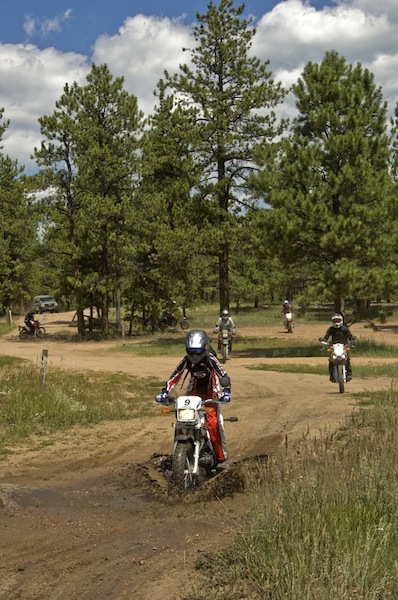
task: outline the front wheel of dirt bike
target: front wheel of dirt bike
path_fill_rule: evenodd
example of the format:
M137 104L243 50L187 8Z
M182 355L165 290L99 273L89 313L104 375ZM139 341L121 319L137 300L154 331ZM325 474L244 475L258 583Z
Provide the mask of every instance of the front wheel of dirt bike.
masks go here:
M46 332L44 327L39 327L36 332L36 336L41 339L44 337Z
M19 332L19 335L20 339L24 340L27 339L28 335L29 335L27 331L25 329L21 329Z
M177 488L182 491L192 491L195 487L196 482L193 473L194 460L193 455L194 453L192 444L184 442L185 443L177 443L174 451L172 465L172 481Z
M288 333L292 333L293 329L292 328L292 324L289 320L287 323L287 331Z
M224 344L222 346L222 359L223 363L225 363L227 359L227 346L228 345Z
M187 319L185 318L183 318L180 324L181 328L184 330L188 329L189 327L189 323Z
M339 391L340 393L344 393L345 384L344 381L344 370L343 365L338 365L337 370L337 378L339 385Z

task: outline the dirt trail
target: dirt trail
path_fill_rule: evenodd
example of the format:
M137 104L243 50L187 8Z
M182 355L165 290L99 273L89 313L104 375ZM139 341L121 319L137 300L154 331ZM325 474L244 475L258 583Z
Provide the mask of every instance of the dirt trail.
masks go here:
M201 552L225 545L243 523L248 509L244 493L224 493L239 487L240 473L233 467L214 484L214 493L197 495L184 503L168 493L166 480L154 467L153 453L169 454L172 447L171 420L153 405L153 418L102 424L94 428L78 429L54 436L47 447L41 439L38 448L22 447L0 461L0 598L27 600L43 598L77 600L127 599L148 600L180 600L191 587L194 562ZM316 436L336 429L354 408L352 393L392 385L390 380L361 380L355 377L355 358L353 354L354 378L343 396L327 377L326 357L299 360L325 364L325 377L250 370L250 365L272 361L280 363L282 359L254 359L233 353L226 366L232 381L232 403L223 410L224 416L237 415L239 423L225 423L232 465L244 459L278 451L283 445L304 436ZM44 340L19 341L15 332L0 339L0 354L23 357L40 364L42 348L47 348L49 376L52 368L84 371L95 370L155 377L162 381L170 375L177 361L175 357L142 358L115 351L115 341L70 343L58 340L60 331L66 337L74 331L67 327L72 314L42 316L48 335ZM362 326L352 328L358 339L372 339L398 344L397 325L389 325L375 332ZM293 335L312 344L324 333L325 326L310 327L297 324ZM242 336L287 337L281 327L240 330Z

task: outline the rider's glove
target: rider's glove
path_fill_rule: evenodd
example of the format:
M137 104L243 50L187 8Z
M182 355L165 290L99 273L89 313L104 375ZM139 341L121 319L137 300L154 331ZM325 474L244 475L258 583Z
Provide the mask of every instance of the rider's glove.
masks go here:
M168 395L166 390L164 389L162 389L161 393L156 396L155 400L159 403L165 403L166 399L167 399L167 395Z
M220 399L221 402L225 403L229 403L231 399L230 393L229 390L224 390L224 391Z

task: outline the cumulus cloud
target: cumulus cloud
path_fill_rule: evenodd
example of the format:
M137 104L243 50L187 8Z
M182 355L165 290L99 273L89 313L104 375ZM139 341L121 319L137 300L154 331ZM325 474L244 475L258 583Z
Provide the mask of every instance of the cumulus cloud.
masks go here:
M398 100L398 82L394 80L393 72L397 62L398 34L398 5L395 0L379 0L377 11L372 8L374 3L369 0L337 0L332 7L324 7L321 11L301 0L287 0L275 6L273 10L261 17L256 25L257 31L253 45L253 51L259 58L270 61L269 67L275 79L282 82L285 87L290 87L298 78L309 61L320 62L326 51L335 50L351 64L360 63L374 74L376 85L381 86L392 113Z
M163 75L165 69L173 73L178 70L179 64L186 63L189 57L182 48L192 46L192 30L177 19L150 17L141 14L127 19L116 35L112 36L102 35L96 41L93 54L93 61L97 64L107 63L113 75L124 76L126 89L139 98L139 107L147 113L153 110L155 99L153 93L159 80Z
M86 57L72 53L62 53L51 47L41 51L35 45L7 44L0 46L0 80L2 84L0 90L0 106L4 107L4 119L10 120L10 125L3 138L4 149L11 157L28 166L32 165L30 158L34 148L40 144L38 118L46 114L51 114L55 108L55 102L61 96L65 84L75 82L84 83L89 66Z

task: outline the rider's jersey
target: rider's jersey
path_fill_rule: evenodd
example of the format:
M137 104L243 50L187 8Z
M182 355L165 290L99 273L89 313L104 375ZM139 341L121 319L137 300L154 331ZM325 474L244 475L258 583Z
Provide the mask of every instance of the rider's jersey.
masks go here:
M226 382L225 377L229 379L225 370L222 365L218 360L216 356L210 353L204 360L197 364L193 364L188 360L186 356L181 360L165 385L165 388L168 393L174 388L182 376L186 369L190 375L190 380L187 387L187 393L194 392L203 398L218 397L221 390L219 380L224 377L225 387L230 387L230 383Z
M349 341L353 341L354 337L351 332L347 326L343 324L340 328L337 329L331 325L328 329L324 337L324 341L328 341L329 338L331 338L331 343L341 343L345 344Z
M221 330L226 329L229 331L233 331L231 330L235 329L235 325L231 317L220 317L217 322L215 326L219 331L223 331Z

